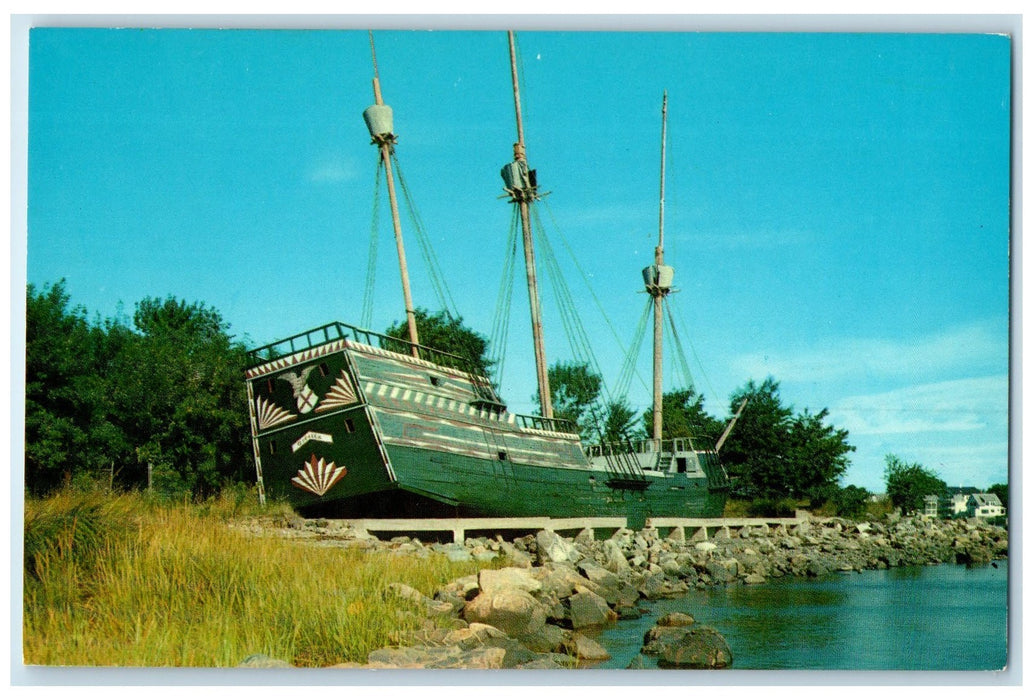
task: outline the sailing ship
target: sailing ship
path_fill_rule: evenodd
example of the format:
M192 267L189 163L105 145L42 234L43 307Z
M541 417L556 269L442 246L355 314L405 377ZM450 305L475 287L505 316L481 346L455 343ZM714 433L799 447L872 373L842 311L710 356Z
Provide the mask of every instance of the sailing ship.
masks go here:
M392 178L391 157L395 144L391 108L383 102L374 58L374 103L363 114L385 169L406 311L408 339L399 339L336 321L252 350L246 376L252 438L260 498L284 497L302 513L350 517L535 516L627 516L630 523L643 524L648 516L713 517L722 515L729 480L718 459L718 451L735 420L713 448L699 448L690 438L661 439L662 303L671 288L673 269L663 263L663 154L661 158L661 232L654 263L644 270L646 289L654 301L654 431L649 439L584 446L575 424L552 415L529 208L538 197L536 173L528 165L524 141L513 33L508 34L517 129L513 160L501 169L505 192L520 211L540 401L543 415L524 415L510 412L484 370L471 359L420 344ZM666 143L666 94L663 139Z

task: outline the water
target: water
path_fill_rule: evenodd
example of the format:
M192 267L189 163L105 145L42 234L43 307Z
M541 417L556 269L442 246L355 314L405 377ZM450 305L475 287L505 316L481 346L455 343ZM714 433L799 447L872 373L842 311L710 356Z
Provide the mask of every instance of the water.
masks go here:
M625 668L640 651L644 635L665 612L684 611L721 632L733 652L733 669L890 670L999 670L1007 664L1007 562L995 562L996 566L969 567L954 565L900 568L830 576L819 579L783 578L764 585L720 587L694 591L682 598L648 603L649 611L641 620L623 621L599 633L597 639L613 657L597 668ZM645 657L647 665L655 666L655 658Z

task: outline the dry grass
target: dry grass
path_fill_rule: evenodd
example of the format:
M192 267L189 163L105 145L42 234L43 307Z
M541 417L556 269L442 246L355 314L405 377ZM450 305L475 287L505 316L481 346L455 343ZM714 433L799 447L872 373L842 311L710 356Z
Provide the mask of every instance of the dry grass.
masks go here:
M93 666L162 666L225 667L237 665L250 654L261 653L301 666L325 666L346 661L364 662L370 650L389 645L393 632L414 630L421 622L411 604L384 593L388 584L397 580L430 595L441 584L481 568L473 563L452 563L444 557L419 558L336 548L315 548L272 538L251 538L227 526L227 518L241 514L239 498L201 505L157 505L138 495L109 495L68 491L46 499L26 501L24 631L24 659L27 664Z

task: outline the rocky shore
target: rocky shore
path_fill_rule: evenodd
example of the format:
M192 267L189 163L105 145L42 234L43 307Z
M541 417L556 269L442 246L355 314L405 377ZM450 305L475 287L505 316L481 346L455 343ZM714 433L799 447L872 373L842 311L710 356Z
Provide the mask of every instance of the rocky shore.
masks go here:
M418 632L398 636L394 646L371 652L365 664L341 664L340 668L400 669L405 668L545 669L584 668L609 658L608 653L585 632L620 620L641 617L640 601L677 597L695 587L760 584L785 575L815 577L833 573L941 563L980 564L1007 557L1007 530L977 521L942 521L918 517L859 523L836 518L802 519L792 526L751 525L686 536L684 530L620 530L607 539L597 539L588 530L570 538L545 530L509 541L502 538L469 538L462 544L424 543L412 537L393 537L388 542L330 521L296 519L272 529L255 521L244 526L256 533L306 539L319 546L357 547L402 556L428 556L437 551L455 560L493 562L501 556L508 567L483 569L477 574L454 580L429 597L403 584L390 584L388 594L413 600L424 613ZM660 668L731 668L733 654L718 630L696 624L690 615L663 616L643 639L642 654L655 655ZM287 667L286 662L255 655L240 663L245 667ZM629 668L642 667L641 655Z

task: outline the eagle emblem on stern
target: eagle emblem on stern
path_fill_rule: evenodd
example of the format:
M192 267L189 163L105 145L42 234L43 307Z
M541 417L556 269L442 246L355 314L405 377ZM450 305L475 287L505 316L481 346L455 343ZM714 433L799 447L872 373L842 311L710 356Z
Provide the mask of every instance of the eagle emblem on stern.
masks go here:
M317 404L318 398L313 390L307 386L307 382L309 375L315 367L310 366L298 372L291 371L282 373L278 378L287 382L291 385L299 412L303 414L310 412Z

